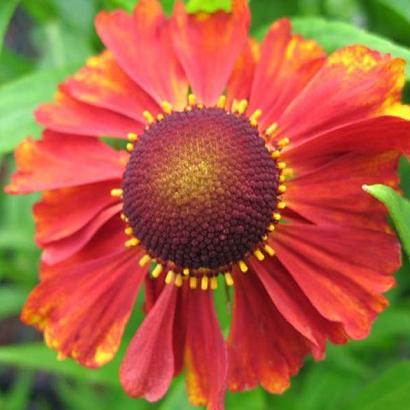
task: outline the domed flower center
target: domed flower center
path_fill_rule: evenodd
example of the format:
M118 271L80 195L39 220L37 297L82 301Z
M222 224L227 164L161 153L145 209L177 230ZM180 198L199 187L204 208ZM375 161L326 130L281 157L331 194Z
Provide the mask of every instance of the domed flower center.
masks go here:
M151 257L175 270L189 269L193 274L216 273L243 259L262 239L272 221L272 214L277 206L278 172L276 165L258 132L244 115L229 113L219 108L195 108L189 111L176 112L153 124L141 135L131 155L124 177L123 192L124 212L135 235Z

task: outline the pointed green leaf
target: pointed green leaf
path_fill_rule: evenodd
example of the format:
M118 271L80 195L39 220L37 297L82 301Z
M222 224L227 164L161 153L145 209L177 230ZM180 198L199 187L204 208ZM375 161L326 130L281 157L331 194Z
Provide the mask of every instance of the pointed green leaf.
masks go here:
M410 202L402 197L395 191L391 188L387 186L379 184L369 186L365 185L364 184L363 189L384 204L387 208L394 222L397 231L400 237L403 247L408 255L410 256Z

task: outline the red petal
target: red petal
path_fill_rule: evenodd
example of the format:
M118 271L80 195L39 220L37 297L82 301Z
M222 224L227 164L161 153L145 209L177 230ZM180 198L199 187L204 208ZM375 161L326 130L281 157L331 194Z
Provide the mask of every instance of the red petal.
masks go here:
M327 320L317 312L292 277L275 258L267 258L264 262L260 262L255 259L250 259L250 266L261 281L270 297L272 302L276 307L278 311L289 324L293 326L300 334L310 341L312 352L316 359L320 359L324 357L327 339L329 339L334 343L341 344L346 342L347 338L341 325Z
M69 266L74 267L79 265L96 259L100 259L110 254L117 253L124 250L124 243L127 238L124 232L125 224L120 218L114 217L104 224L86 244L77 252L68 258L56 264L50 265L43 262L41 264L41 278L45 279L59 274ZM139 251L139 248L134 251Z
M259 384L268 391L274 393L281 393L289 387L290 381L290 376L296 373L302 365L304 356L309 352L308 341L285 321L274 305L256 276L251 271L244 274L240 272L235 275L235 294L233 320L228 341L229 366L229 388L234 391L250 390Z
M249 39L247 44L237 60L234 67L228 82L227 89L228 98L227 101L227 105L230 106L233 100L249 99L250 92L254 75L255 68L260 57L260 49L259 45L256 41Z
M187 369L187 382L188 396L191 403L195 405L207 405L207 409L218 410L223 410L223 404L226 385L227 360L224 342L219 326L214 307L211 292L197 291L190 291L188 295L189 299L187 308L188 316L185 361Z
M236 60L246 43L250 20L249 9L246 0L233 0L232 7L232 14L220 11L213 14L200 13L193 15L187 14L182 2L178 1L175 6L173 20L173 41L177 55L183 66L193 91L201 102L211 106L223 92L233 68Z
M389 56L384 56L363 46L355 45L338 50L330 56L325 64L299 96L288 107L279 122L282 133L290 137L293 141L310 138L314 135L366 118L372 117L383 111L386 101L394 101L399 98L401 88L404 86L404 61L399 59L393 59Z
M379 294L391 288L394 284L394 280L390 275L400 267L400 246L395 236L377 231L327 225L319 226L300 224L287 224L280 226L271 243L275 249L280 260L318 311L329 320L342 323L348 335L355 339L364 338L369 333L371 324L379 312L385 308L387 301Z
M81 229L106 207L119 201L110 195L111 189L119 187L121 183L120 180L111 182L103 182L76 187L66 188L44 192L42 200L34 205L34 216L36 224L36 240L41 246L48 242L56 241L68 236Z
M114 111L134 119L142 124L146 122L142 114L146 109L154 114L158 113L160 109L150 96L125 74L123 70L117 65L112 55L109 51L104 51L101 55L89 58L86 65L79 72L65 82L65 88L71 96L80 101L92 105Z
M365 227L371 229L385 230L387 226L386 218L387 212L384 206L362 190L362 184L387 184L394 187L398 185L397 169L399 154L390 151L379 155L363 155L354 153L342 155L320 167L311 171L300 173L289 183L286 193L286 202L288 207L311 222L318 223L326 222L350 226Z
M22 319L25 323L33 325L44 331L45 339L48 345L58 351L61 358L69 356L85 366L90 367L99 367L112 359L119 346L125 326L132 311L137 293L145 275L145 271L139 268L136 262L136 252L122 251L81 265L75 265L40 283L30 295L22 313Z
M290 22L286 19L282 19L272 25L262 44L260 60L256 68L250 96L249 112L251 112L259 108L262 112L261 125L265 127L278 120L287 107L299 94L324 63L325 59L325 54L318 44L312 40L306 40L299 36L291 34Z
M74 136L45 131L42 140L38 141L27 139L18 146L15 153L17 166L17 172L13 175L11 184L6 187L6 192L14 194L21 194L36 191L48 190L87 184L100 181L120 179L123 173L125 164L125 158L122 153L116 151L94 138L86 139L78 136Z
M56 95L54 103L45 104L40 106L35 112L36 120L45 127L59 132L90 136L106 136L124 138L131 132L139 132L143 130L143 124L121 115L105 109L83 103L74 99L67 93L66 86L62 85Z
M126 393L132 397L143 397L150 401L157 401L165 394L168 389L172 379L174 372L173 337L173 322L176 308L177 292L177 287L170 285L165 288L133 338L127 350L120 372L121 382Z
M68 258L80 250L94 235L102 226L114 216L118 218L120 217L118 215L122 209L122 203L111 206L102 211L90 222L83 227L83 228L69 236L57 241L49 243L44 247L44 251L42 255L42 260L44 263L52 265L60 262L63 260Z
M110 13L102 12L97 16L96 23L97 32L104 43L113 54L121 68L141 87L147 92L159 103L165 99L180 108L186 104L187 84L180 65L174 53L169 37L169 28L162 11L161 6L158 0L141 0L136 7L133 16L129 16L125 12L119 11Z
M174 320L173 339L174 365L174 375L178 375L183 369L183 361L188 313L186 306L188 289L185 287L181 289L181 297L177 298L175 314ZM155 305L155 304L166 285L164 281L154 279L147 277L145 284L145 296L144 311L147 315Z
M301 139L296 142L292 140L284 155L284 159L288 158L292 160L297 160L297 158L304 158L304 160L321 156L340 154L352 151L368 154L394 150L404 153L410 153L410 122L397 117L384 116L363 120L325 132L321 134L319 133L308 138Z

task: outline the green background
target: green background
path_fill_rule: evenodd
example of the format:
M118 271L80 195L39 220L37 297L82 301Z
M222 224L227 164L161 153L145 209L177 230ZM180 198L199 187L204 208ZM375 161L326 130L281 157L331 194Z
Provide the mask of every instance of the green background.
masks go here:
M31 207L37 196L13 197L0 193L0 410L34 409L105 410L136 410L143 409L180 410L193 408L187 403L183 378L176 378L167 396L160 402L153 404L127 398L118 384L118 368L125 344L130 340L141 318L140 299L127 330L124 345L114 362L97 371L87 370L70 361L57 362L54 353L46 348L35 331L20 324L18 320L19 311L29 291L36 283L39 252L34 246ZM129 0L0 0L0 46L4 42L0 58L0 179L3 187L13 169L12 149L28 134L38 136L40 129L33 121L32 112L36 105L51 98L58 82L82 65L86 57L103 49L93 28L93 19L98 10L120 8L131 10L136 1ZM269 395L261 389L239 394L227 394L226 409L331 410L404 410L410 407L410 279L408 257L404 255L404 265L398 274L398 287L389 292L390 308L379 317L369 338L340 347L329 346L327 360L317 363L308 358L305 366L293 380L291 389L281 396ZM410 0L251 0L253 17L252 34L260 40L272 21L283 16L291 16L296 31L316 39L329 52L346 44L361 43L410 61ZM410 251L410 204L383 186L369 188L370 193L387 204L406 250ZM217 8L229 9L229 0L189 0L189 11L211 11ZM406 197L410 197L410 170L407 160L401 162L402 188ZM218 309L226 317L226 305L222 292L217 292ZM173 0L162 0L168 13L172 8ZM409 102L408 82L405 97Z

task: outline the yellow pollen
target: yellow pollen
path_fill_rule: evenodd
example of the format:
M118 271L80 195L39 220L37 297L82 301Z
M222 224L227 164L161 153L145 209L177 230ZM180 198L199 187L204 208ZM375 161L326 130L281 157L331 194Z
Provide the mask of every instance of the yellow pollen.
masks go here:
M157 264L159 265L156 265L152 272L152 274L151 272L153 278L158 278L162 272L163 270L163 266L161 264Z
M165 278L165 283L167 284L171 284L174 280L174 273L171 269L167 274Z
M276 159L279 158L281 153L279 152L281 151L276 150L271 153L272 158Z
M132 152L134 149L134 144L132 143L127 143L126 145L126 149L128 152Z
M120 188L116 188L111 190L111 196L116 197L122 197L123 193L123 190Z
M142 268L143 267L148 264L151 260L150 256L146 254L139 260L139 264Z
M272 224L271 223L268 227L268 231L273 232L275 230L275 226Z
M281 201L277 204L277 208L282 210L286 208L286 202L282 201Z
M178 287L182 287L183 283L183 278L181 274L177 274L175 278L175 286Z
M282 175L286 178L287 177L292 177L294 174L294 172L292 168L287 168L282 171Z
M238 104L237 108L239 113L241 114L245 113L246 110L248 106L248 101L246 99L242 99Z
M233 286L234 282L232 275L228 272L227 271L224 275L226 285L230 287Z
M201 289L203 290L207 290L208 288L208 283L209 281L207 276L203 276L201 280Z
M128 219L123 212L122 214L121 212L120 216L121 220L125 222L129 221L128 220Z
M124 233L128 236L132 235L133 234L133 230L132 227L128 227L130 226L126 227L124 230Z
M184 268L183 271L182 271L185 276L188 276L190 272L190 271L188 268Z
M278 169L282 170L286 168L286 163L284 162L278 162L277 165Z
M290 142L289 138L286 137L278 141L278 146L283 147L289 144Z
M283 174L279 176L279 182L281 183L285 182L286 178Z
M218 286L217 278L215 276L210 278L210 286L212 290L216 290Z
M190 104L192 106L196 104L196 96L193 94L189 94L188 96L188 100L189 106Z
M239 101L235 99L234 99L232 103L231 109L231 113L232 112L234 113L238 111Z
M281 214L279 213L273 213L273 219L276 221L280 221L281 219Z
M252 126L257 126L258 122L258 120L262 114L262 111L259 109L257 109L250 115L249 120Z
M164 115L160 113L157 115L157 119L158 121L162 121L164 119Z
M279 193L284 193L286 190L286 186L284 185L279 185L278 190Z
M258 249L254 251L254 254L256 258L260 261L263 261L265 257L263 253Z
M197 285L197 277L190 277L189 280L189 287L192 289L196 289Z
M273 248L266 244L265 246L264 244L264 250L268 255L272 257L273 256L275 255L275 250L274 252Z
M144 111L143 113L143 117L147 120L147 122L151 124L154 123L155 119L152 114L148 111Z
M278 124L276 123L271 124L266 130L265 133L270 136L272 136L273 133L277 130L278 126Z
M171 114L173 110L173 109L172 105L168 102L167 101L163 101L161 104L161 106L164 112L168 114Z
M217 107L222 109L225 108L226 101L226 97L225 95L221 95L218 99L217 103Z
M200 109L204 108L204 104L203 103L199 103L198 102L197 107Z
M239 262L239 267L242 272L245 273L248 271L248 267L244 261L242 260L240 261Z
M265 234L262 238L263 241L266 241L268 238L267 234L266 236Z
M129 133L127 136L128 141L131 142L136 142L138 139L138 135L135 133Z
M130 247L134 247L138 245L139 245L140 241L136 238L132 238L128 240L125 243L125 247L130 248Z

